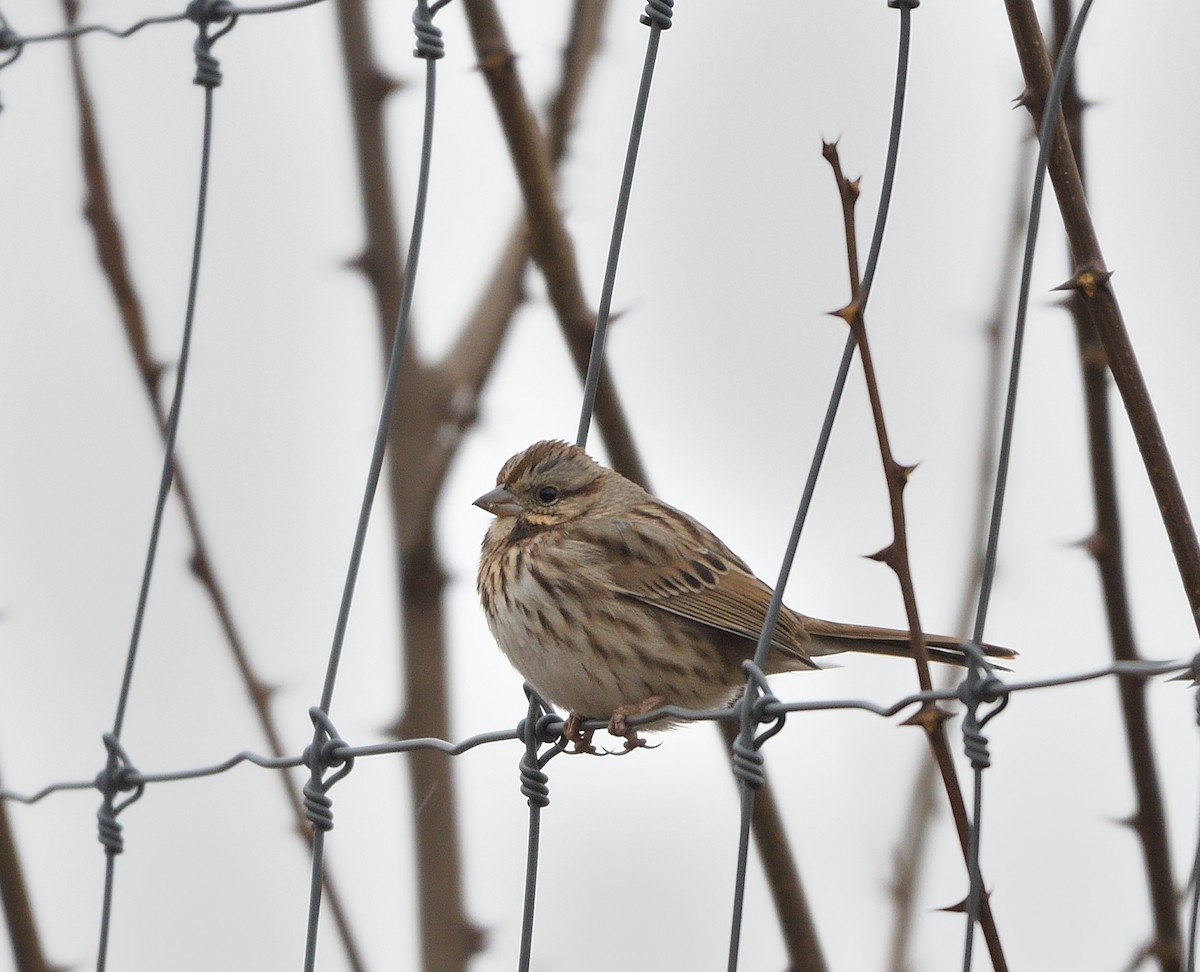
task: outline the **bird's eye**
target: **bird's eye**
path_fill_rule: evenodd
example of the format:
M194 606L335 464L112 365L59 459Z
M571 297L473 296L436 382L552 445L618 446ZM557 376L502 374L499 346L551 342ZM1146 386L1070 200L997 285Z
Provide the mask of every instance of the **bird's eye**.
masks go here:
M560 493L558 488L551 485L547 485L538 490L537 497L538 501L542 504L547 506L552 505L558 501Z

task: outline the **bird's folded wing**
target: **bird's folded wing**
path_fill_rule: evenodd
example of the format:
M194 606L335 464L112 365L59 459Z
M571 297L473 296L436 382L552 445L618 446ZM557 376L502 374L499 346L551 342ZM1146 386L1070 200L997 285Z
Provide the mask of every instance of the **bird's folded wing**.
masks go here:
M740 561L718 542L720 549L704 543L680 543L668 557L658 557L651 562L639 558L613 565L611 572L615 585L620 592L643 603L754 642L759 638L772 594L769 587L746 569ZM799 660L808 661L808 635L793 612L785 607L780 612L771 643L773 648Z

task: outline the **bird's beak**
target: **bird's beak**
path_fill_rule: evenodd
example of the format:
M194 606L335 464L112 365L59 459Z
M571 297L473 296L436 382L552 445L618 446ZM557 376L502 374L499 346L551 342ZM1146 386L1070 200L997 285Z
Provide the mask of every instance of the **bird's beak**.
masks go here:
M515 496L501 485L476 499L473 504L496 516L518 516L522 509Z

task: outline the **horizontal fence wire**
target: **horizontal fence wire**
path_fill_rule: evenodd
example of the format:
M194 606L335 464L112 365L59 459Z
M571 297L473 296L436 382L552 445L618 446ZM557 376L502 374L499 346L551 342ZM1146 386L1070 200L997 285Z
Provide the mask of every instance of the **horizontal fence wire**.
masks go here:
M559 744L564 720L527 684L526 691L541 709L531 723L526 717L511 728L475 733L456 742L435 738L406 739L356 746L341 741L334 752L343 760L429 751L455 757L483 746L511 742L527 743L531 724L537 742ZM1166 661L1121 661L1086 671L1023 681L1001 682L998 690L1007 695L1080 685L1110 678L1145 680L1171 676L1180 681L1200 680L1200 653L1192 658ZM859 698L831 699L786 702L773 698L753 714L759 722L770 723L782 715L818 712L861 712L889 720L929 702L962 702L962 688L952 687L908 694L888 703ZM272 757L244 750L220 762L186 769L149 772L131 769L126 778L130 783L141 786L198 779L219 775L245 764L267 769L293 769L309 765L305 751L288 757ZM629 727L645 726L664 718L686 722L741 722L746 702L740 699L728 708L697 709L668 705L626 717ZM57 793L98 789L102 783L95 779L51 783L31 794L0 787L0 799L34 805ZM601 730L608 726L607 720L590 719L580 721L581 730Z
M324 2L312 0L245 6L221 0L195 0L182 11L144 18L124 28L94 23L22 36L0 11L0 70L13 64L28 46L98 34L123 39L152 27L189 21L197 26L195 82L204 89L200 185L187 302L173 396L166 423L163 462L133 626L112 730L103 736L107 756L104 768L93 780L53 782L30 794L0 787L0 799L32 806L60 793L95 790L101 794L100 838L107 856L97 969L105 970L114 884L114 863L123 846L117 815L151 787L223 775L244 764L267 770L309 769L303 796L313 830L309 904L304 969L315 969L326 834L334 827L330 786L346 777L358 759L432 751L453 757L484 746L516 742L523 751L519 760L520 792L529 801L529 819L519 970L531 968L542 812L549 804L548 762L566 750L563 718L528 684L526 716L512 728L479 733L456 742L421 737L355 747L340 736L329 715L342 649L383 460L409 324L431 166L437 61L445 49L432 17L451 0L418 0L413 17L417 57L425 60L425 114L417 193L402 294L375 439L319 703L308 710L314 730L310 746L292 756L266 756L246 749L212 765L148 772L137 769L120 740L153 575L163 514L172 483L176 444L195 315L213 128L213 93L222 80L212 45L233 28L239 17L289 12ZM684 722L733 722L740 728L732 759L741 794L741 829L728 959L730 972L737 968L753 797L763 778L761 746L783 728L786 716L815 712L862 712L886 719L941 701L963 706L962 744L975 773L963 968L969 972L982 889L979 864L983 769L989 761L983 729L1013 695L1110 679L1151 679L1174 676L1200 684L1200 654L1188 660L1117 662L1097 669L1032 680L1004 681L979 650L994 573L1020 363L1021 344L1049 139L1063 89L1091 1L1085 0L1062 52L1044 115L1003 434L973 640L964 645L968 660L966 677L954 688L911 693L886 704L860 698L782 703L769 691L763 669L788 578L856 346L853 333L848 337L771 604L752 660L745 661L746 688L731 707L698 710L669 705L626 718L631 728L668 718ZM673 0L650 0L640 20L650 29L618 197L577 434L578 445L586 445L601 370L623 234L661 36L672 24ZM882 191L857 311L864 311L880 254L896 169L905 97L912 12L919 0L888 0L900 15L897 70L889 144ZM1184 967L1194 970L1199 883L1194 880ZM578 726L586 732L607 727L603 720L588 720Z

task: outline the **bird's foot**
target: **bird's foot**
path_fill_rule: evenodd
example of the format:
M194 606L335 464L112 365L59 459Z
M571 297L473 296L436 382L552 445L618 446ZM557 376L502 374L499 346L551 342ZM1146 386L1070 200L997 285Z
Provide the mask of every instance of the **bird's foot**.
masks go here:
M559 748L569 755L589 754L596 755L603 754L592 745L592 740L595 730L581 728L582 719L575 713L570 713L563 724L562 733L559 743ZM568 750L567 745L573 747Z
M664 696L652 695L635 704L629 704L618 707L612 714L607 730L610 735L624 739L624 746L622 750L609 752L616 755L624 755L638 748L657 748L657 746L650 746L644 738L638 734L635 727L628 726L626 721L629 716L645 714L663 705L665 701Z

